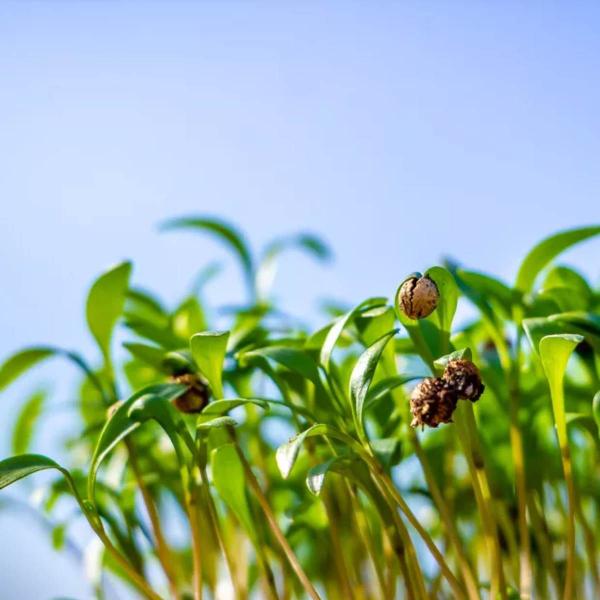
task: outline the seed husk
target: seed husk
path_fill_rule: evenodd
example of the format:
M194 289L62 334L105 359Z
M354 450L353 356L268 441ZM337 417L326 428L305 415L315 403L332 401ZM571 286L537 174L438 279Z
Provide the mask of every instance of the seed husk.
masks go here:
M446 367L444 372L443 377L447 384L455 390L459 398L469 400L473 402L477 401L483 393L485 387L481 380L480 372L477 366L469 360L463 359L458 359L449 362Z
M196 374L190 373L181 374L173 376L172 380L176 383L182 384L188 387L187 391L173 401L174 406L180 411L184 413L192 414L201 412L208 403L210 396L210 391L208 387Z
M407 279L400 288L399 295L399 302L402 310L407 317L413 320L423 319L430 315L436 308L439 300L439 291L436 284L428 275L418 277L414 276Z
M421 426L422 428L426 425L433 428L437 428L439 424L452 422L452 415L456 407L458 399L456 391L448 385L444 379L440 378L426 378L415 387L412 393L410 401L410 407L413 418L411 422L411 426L416 427Z

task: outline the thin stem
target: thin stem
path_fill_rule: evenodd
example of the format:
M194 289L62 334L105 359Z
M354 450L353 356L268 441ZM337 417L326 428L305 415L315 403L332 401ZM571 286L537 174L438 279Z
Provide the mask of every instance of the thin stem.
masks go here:
M313 600L321 600L319 595L302 568L295 554L281 530L277 522L268 502L239 444L233 428L228 428L232 440L245 472L246 478L259 503L273 534L278 542L306 592Z
M491 598L495 598L499 593L503 599L506 595L503 583L504 577L503 572L501 551L496 521L494 515L493 500L485 471L485 464L479 446L472 406L469 401L460 401L454 416L454 421L457 427L459 440L462 446L469 470L477 504L480 510L490 556Z
M465 594L458 580L452 572L443 556L428 533L420 523L379 463L369 456L368 463L376 480L389 494L398 505L411 525L419 534L427 546L429 550L437 562L444 576L450 585L454 593L457 598L465 598Z
M173 560L170 548L168 546L160 522L160 518L154 501L144 481L140 470L136 452L131 440L127 439L125 441L134 475L141 492L143 500L152 528L158 558L160 563L167 578L171 594L176 600L180 597L177 585Z

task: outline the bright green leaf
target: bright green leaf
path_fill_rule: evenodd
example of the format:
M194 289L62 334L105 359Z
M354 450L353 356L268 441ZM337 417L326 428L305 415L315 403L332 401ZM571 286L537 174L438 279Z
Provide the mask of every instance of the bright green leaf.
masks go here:
M202 373L207 379L212 391L213 395L217 400L223 398L222 380L222 371L227 348L227 344L229 337L229 332L202 332L193 335L190 341L191 352L194 360Z
M559 440L561 447L566 447L567 443L566 418L565 413L563 381L568 360L575 348L584 338L579 335L561 334L559 335L548 335L542 338L539 344L539 352L545 374L549 384L554 414Z
M21 479L39 471L50 469L55 469L66 475L66 470L53 460L43 455L31 454L25 454L16 456L0 461L0 490Z
M214 236L227 245L234 253L239 260L249 285L253 288L254 268L250 251L243 235L230 224L218 219L203 217L181 217L165 222L161 227L162 230L187 229L202 231Z
M381 355L385 347L397 332L397 330L393 330L383 336L364 351L359 358L352 371L350 379L350 392L356 417L360 436L364 436L364 426L363 421L365 400L378 363Z
M46 395L44 391L38 391L33 394L23 406L19 413L13 430L12 441L12 451L14 455L24 454L28 451L31 443L37 422L41 414Z
M345 314L334 321L326 336L320 351L320 363L328 370L331 355L337 342L345 328L350 324L355 317L364 311L377 306L385 306L387 299L380 297L374 297L366 300Z
M516 281L516 288L520 290L524 293L530 292L534 286L537 276L543 268L562 252L571 246L594 236L600 234L600 226L593 226L569 230L558 233L545 239L534 247L528 254L523 261L519 269Z
M321 435L327 432L327 426L323 424L316 424L293 437L287 442L279 447L276 452L276 461L280 472L284 479L287 479L295 463L301 447L304 441L309 437Z
M241 523L254 543L258 540L246 495L246 485L244 469L236 450L233 444L224 444L211 452L211 463L212 481L220 496Z
M86 316L89 329L98 343L106 362L110 364L110 344L114 328L118 319L122 315L128 290L132 265L128 262L124 262L111 269L100 276L93 284L88 295L86 306Z
M9 357L0 367L0 390L4 389L22 374L43 360L56 354L56 349L49 347L31 347L18 352Z

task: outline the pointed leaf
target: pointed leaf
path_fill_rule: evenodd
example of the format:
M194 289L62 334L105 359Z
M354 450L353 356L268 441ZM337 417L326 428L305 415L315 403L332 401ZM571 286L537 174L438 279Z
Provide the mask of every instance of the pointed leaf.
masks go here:
M211 463L212 481L220 496L240 522L252 540L256 543L257 537L246 494L246 485L244 469L233 444L224 444L211 452Z
M235 427L239 424L232 417L226 416L220 416L212 419L208 421L200 422L196 425L197 430L202 431L209 430L213 428L231 427Z
M363 422L364 406L365 400L378 363L384 348L397 332L397 330L393 330L383 336L365 350L359 358L351 373L350 382L350 392L359 428L359 435L364 436L364 426Z
M102 462L117 444L140 426L141 422L131 418L129 414L130 409L136 400L147 394L157 394L167 398L172 398L185 391L186 387L176 384L160 384L144 388L119 405L117 407L109 418L101 432L95 447L88 477L88 499L93 499L97 472Z
M328 332L322 345L320 353L320 363L328 370L331 355L337 342L345 328L351 323L353 319L363 311L378 306L383 306L387 303L387 298L375 297L366 300L342 316L335 320Z
M268 346L263 348L257 349L244 353L240 358L264 357L273 360L278 363L287 368L298 373L316 385L320 385L320 379L317 365L310 355L304 350L297 348L282 346Z
M19 413L13 430L12 441L12 452L16 455L25 454L29 449L37 422L42 412L42 408L46 398L46 393L43 391L36 391L23 406Z
M542 338L539 344L539 352L545 374L549 384L555 421L560 444L566 447L567 437L563 383L566 367L570 356L576 347L584 338L579 335L561 334L559 335L549 335Z
M210 402L202 412L200 416L204 417L210 415L222 415L240 406L248 404L253 404L259 406L264 410L269 410L269 405L266 400L250 398L247 399L243 398L234 398L232 399L223 399Z
M51 347L41 347L35 347L27 348L16 353L9 357L0 367L0 390L4 389L22 374L43 360L56 354L56 349Z
M275 241L266 249L265 254L257 269L256 278L256 287L259 298L265 298L269 295L277 270L278 259L282 253L287 250L296 248L308 252L317 259L324 262L331 258L331 251L327 245L318 237L307 233L303 233L293 236Z
M231 225L222 220L205 217L183 217L168 221L161 226L161 230L186 229L199 230L211 234L227 245L232 250L239 260L249 284L253 285L253 277L254 269L250 251L242 234Z
M222 371L227 348L227 344L229 337L229 332L203 332L193 335L190 341L190 346L192 355L201 372L207 379L212 391L213 395L217 400L223 398L222 380Z
M287 479L295 463L301 447L304 441L309 437L321 435L327 432L327 426L323 424L316 424L293 437L284 444L279 447L276 452L276 461L280 472L284 479Z
M53 460L43 455L31 454L25 454L16 456L0 461L0 490L21 479L39 471L50 469L55 469L65 474L66 470Z
M100 276L93 284L88 295L86 306L86 315L88 326L98 344L107 363L109 364L110 346L113 330L118 319L122 315L127 295L131 270L131 263L124 262L111 269Z
M527 294L531 291L535 283L537 276L543 268L562 252L571 246L594 236L600 234L600 226L593 226L563 231L545 239L534 247L528 254L523 261L519 269L516 281L516 288Z

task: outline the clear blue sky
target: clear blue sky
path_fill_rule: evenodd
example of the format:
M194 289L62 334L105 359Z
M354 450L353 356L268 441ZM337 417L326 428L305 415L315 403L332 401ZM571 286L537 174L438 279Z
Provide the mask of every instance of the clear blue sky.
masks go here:
M92 350L83 325L83 293L97 272L126 256L134 260L136 282L164 289L166 300L175 301L200 265L223 256L212 243L187 236L157 235L156 222L173 215L209 212L238 222L257 246L279 233L308 229L324 234L335 249L337 260L329 269L316 268L300 257L291 258L277 285L287 307L305 316L314 315L317 298L324 296L356 301L373 294L391 294L404 274L431 266L444 254L511 279L524 252L541 237L557 229L600 221L600 7L599 3L353 2L324 3L176 2L4 2L0 11L0 357L29 342L52 342ZM26 547L37 534L32 521L0 516L0 560L3 565L3 599L86 596L86 587L72 562L50 556L45 543ZM236 301L241 291L232 268L210 289L213 301ZM597 244L590 243L567 257L597 278L600 261ZM21 397L32 386L20 385L1 398L0 418L4 431ZM8 436L0 432L1 455L8 452ZM30 573L32 556L39 558L34 578ZM8 535L18 536L7 549Z

